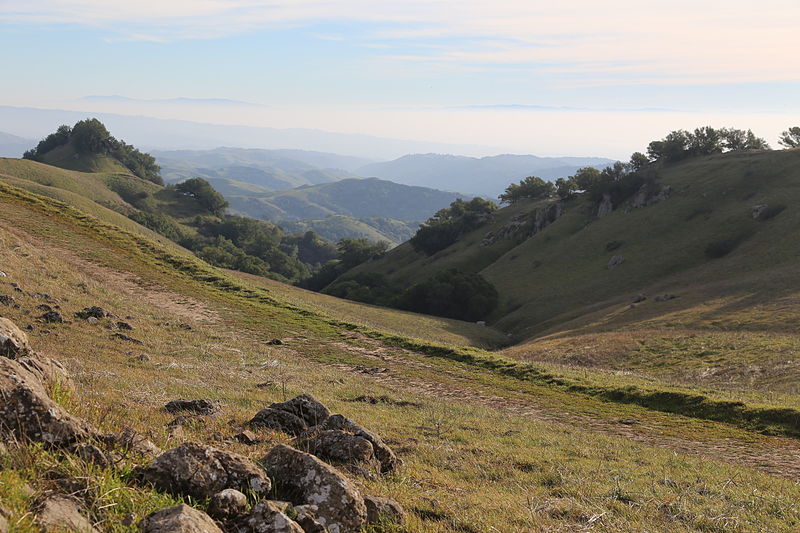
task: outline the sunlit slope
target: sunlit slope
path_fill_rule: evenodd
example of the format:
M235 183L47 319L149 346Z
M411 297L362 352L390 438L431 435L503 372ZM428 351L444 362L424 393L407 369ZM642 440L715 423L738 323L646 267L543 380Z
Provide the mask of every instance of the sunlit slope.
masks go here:
M649 299L614 319L614 328L646 318L673 316L677 322L682 308L694 308L699 301L721 298L705 315L691 312L684 321L706 320L708 327L746 327L756 319L751 315L734 312L742 306L728 305L736 299L776 300L793 293L800 285L789 267L798 260L797 234L800 227L800 150L756 153L732 153L696 159L660 170L658 182L673 189L668 201L629 211L623 207L598 220L593 207L582 197L565 202L565 215L536 235L523 241L503 240L486 247L479 245L485 234L503 227L516 215L536 209L540 204L522 202L498 212L493 223L462 237L457 243L428 258L403 245L383 259L364 267L405 283L425 278L442 269L455 267L479 272L496 286L500 294L500 305L489 321L498 328L523 338L585 316L590 324L593 313L612 306L629 305L641 292ZM776 217L762 222L752 217L753 205L786 206ZM763 315L756 322L797 332L797 321ZM655 302L655 297L668 292L679 298L665 302ZM612 269L607 266L614 255L624 258L624 262ZM711 249L732 248L725 256L715 258Z

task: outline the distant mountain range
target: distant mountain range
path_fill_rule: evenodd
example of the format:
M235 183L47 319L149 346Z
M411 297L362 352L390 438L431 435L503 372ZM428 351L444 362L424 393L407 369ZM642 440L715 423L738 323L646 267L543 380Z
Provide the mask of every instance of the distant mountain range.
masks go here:
M36 145L38 141L21 137L6 133L0 132L0 157L12 157L16 158L21 157L24 152Z
M548 180L571 175L579 168L589 166L601 168L614 163L612 159L592 157L541 157L530 155L501 155L481 158L436 154L423 154L407 155L393 161L367 164L355 170L356 174L367 177L372 176L409 185L423 185L448 190L456 190L492 198L497 197L511 183L531 175L535 175Z

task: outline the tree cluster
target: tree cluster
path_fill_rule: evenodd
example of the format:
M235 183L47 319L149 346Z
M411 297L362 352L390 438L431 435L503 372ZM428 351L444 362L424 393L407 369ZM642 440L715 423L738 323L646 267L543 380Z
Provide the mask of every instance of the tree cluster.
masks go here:
M663 139L651 142L648 146L647 151L650 160L667 163L671 163L694 157L732 151L761 150L769 150L769 145L765 140L754 135L751 130L741 130L733 128L724 128L718 129L706 126L696 129L692 132L681 130L672 131Z
M297 284L302 287L319 292L334 283L337 278L361 264L384 255L388 251L389 243L384 241L374 242L364 238L346 238L339 240L336 246L338 258L326 263L315 273ZM337 296L354 300L375 302L370 296L350 297L347 293L350 288L344 288L334 289Z
M211 213L217 216L222 216L229 204L222 195L213 188L209 182L202 178L191 178L175 185L175 190L184 195L195 199L200 205Z
M488 222L493 211L497 210L497 205L490 201L477 197L469 201L458 199L451 203L448 208L443 208L425 222L410 240L411 244L416 251L431 255L453 244L460 236L473 230Z
M509 185L499 198L503 203L512 204L520 200L525 199L537 200L552 197L556 190L556 186L552 183L535 176L530 176L525 178L518 183Z
M38 143L36 147L24 153L23 158L38 161L42 161L47 153L57 148L71 144L77 153L81 155L107 155L117 160L135 175L146 180L163 185L163 181L160 175L160 167L156 164L156 160L150 154L144 153L121 140L114 138L103 124L95 118L78 121L73 127L62 125L54 132Z

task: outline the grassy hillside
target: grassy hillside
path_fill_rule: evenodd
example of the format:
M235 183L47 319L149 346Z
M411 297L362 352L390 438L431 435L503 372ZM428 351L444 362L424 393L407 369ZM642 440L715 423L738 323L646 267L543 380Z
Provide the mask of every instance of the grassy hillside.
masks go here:
M53 201L0 184L0 261L6 274L0 292L14 294L20 308L2 307L0 312L23 326L32 325L31 340L36 349L66 362L76 379L77 392L59 399L70 411L111 432L132 426L168 449L185 440L206 442L259 460L273 444L287 441L286 435L265 430L265 442L251 447L228 440L263 405L308 391L330 406L382 435L406 463L398 473L359 481L365 492L394 497L408 510L408 519L398 532L571 531L794 531L799 527L796 440L766 436L734 426L602 399L550 383L521 378L477 363L483 352L451 349L477 358L471 364L446 357L443 348L318 314L287 302L281 292L232 278L189 255L172 252L133 233L126 232ZM175 502L174 498L132 483L129 473L136 461L128 459L116 469L91 466L73 455L12 444L0 453L0 496L17 531L32 531L33 510L42 495L80 480L88 515L101 531L134 532L141 516ZM179 397L218 399L223 405L221 415L201 418L177 431L169 431L164 402ZM100 324L94 326L72 318L72 312L97 304L129 319L136 329L129 333L144 344L140 346L118 338ZM34 317L45 293L71 321L44 326ZM615 380L613 375L589 372L586 379ZM375 404L352 400L365 395L386 399ZM291 297L302 303L308 293L296 290ZM266 345L273 338L282 338L284 345Z
M392 244L399 244L406 241L414 235L420 223L413 221L403 221L386 218L377 217L357 218L344 215L332 215L322 219L288 222L284 221L280 223L281 227L292 233L298 233L308 231L313 231L331 242L336 242L344 238L364 238L374 241L386 241Z

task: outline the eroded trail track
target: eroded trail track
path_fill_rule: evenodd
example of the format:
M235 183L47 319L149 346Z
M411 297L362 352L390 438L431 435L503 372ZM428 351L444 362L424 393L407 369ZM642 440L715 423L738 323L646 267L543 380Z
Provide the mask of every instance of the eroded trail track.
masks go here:
M430 356L388 346L358 333L346 333L346 340L333 344L338 348L376 361L374 367L338 364L337 368L361 373L365 377L396 389L399 395L405 392L437 399L488 407L541 422L579 428L643 444L718 461L750 467L769 474L800 482L800 441L796 439L758 435L737 431L739 438L727 436L712 437L723 424L690 419L681 416L652 412L640 407L624 406L626 411L638 414L635 418L589 416L573 412L565 404L563 408L553 407L551 399L544 401L534 395L506 390L501 395L478 384L462 371L442 371L441 366L426 364L424 359ZM680 425L690 423L692 427L705 426L712 431L698 433L698 438L690 438Z

